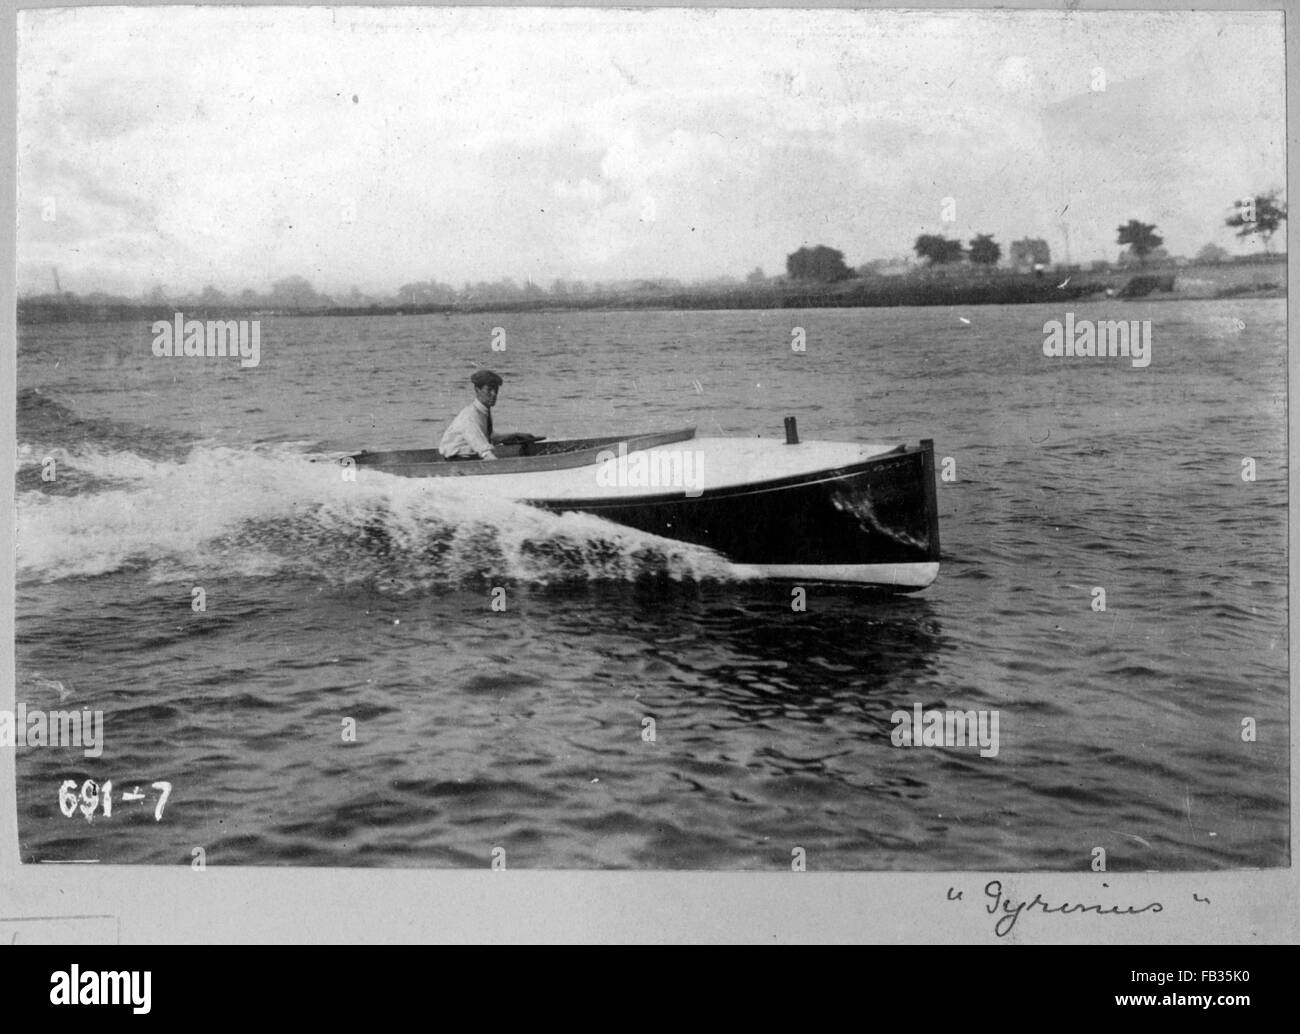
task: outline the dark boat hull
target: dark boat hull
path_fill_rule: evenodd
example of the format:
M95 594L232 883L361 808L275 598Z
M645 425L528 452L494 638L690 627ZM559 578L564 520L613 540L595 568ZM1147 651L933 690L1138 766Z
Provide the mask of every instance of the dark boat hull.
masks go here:
M932 441L926 439L918 446L903 447L854 465L768 481L704 491L696 497L675 493L626 499L527 500L533 505L555 512L584 512L659 536L704 546L763 576L792 580L850 582L910 592L928 585L937 573L940 551Z

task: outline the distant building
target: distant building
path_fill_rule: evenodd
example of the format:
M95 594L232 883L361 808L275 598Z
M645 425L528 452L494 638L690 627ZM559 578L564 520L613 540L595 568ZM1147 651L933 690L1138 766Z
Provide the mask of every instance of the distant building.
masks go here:
M1142 258L1134 254L1130 246L1120 252L1115 263L1116 266L1127 268L1127 267L1169 263L1170 257L1167 249L1163 247L1157 247Z
M890 276L906 275L915 268L912 259L905 257L873 260L860 267L857 272L861 275Z
M1050 248L1045 240L1028 238L1011 242L1009 249L1009 266L1017 272L1032 272L1040 268L1045 268L1051 265Z

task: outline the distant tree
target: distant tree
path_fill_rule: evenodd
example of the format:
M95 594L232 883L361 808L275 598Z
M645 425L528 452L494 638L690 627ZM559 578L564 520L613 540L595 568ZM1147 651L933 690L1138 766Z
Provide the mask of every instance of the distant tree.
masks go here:
M456 300L456 290L450 286L434 280L404 284L397 289L397 301L404 305L446 305Z
M830 282L848 278L853 274L845 263L843 252L821 245L811 248L801 248L786 257L787 274L793 279L826 282Z
M218 290L211 285L206 285L203 289L198 300L202 304L208 306L217 306L226 304L227 299L224 293Z
M1245 237L1258 234L1263 242L1266 253L1271 253L1271 238L1280 227L1280 222L1287 220L1287 208L1285 202L1279 202L1280 191L1275 190L1265 195L1258 195L1253 198L1254 218L1250 221L1248 207L1241 202L1237 202L1237 211L1225 221L1227 226L1238 228L1238 237Z
M308 280L300 276L292 276L273 283L269 293L269 301L274 305L300 309L319 306L321 299Z
M932 265L940 265L959 260L965 252L960 241L948 239L938 235L925 234L918 237L914 245L914 249L919 257L927 260Z
M1118 227L1118 238L1117 242L1121 245L1128 245L1131 251L1138 259L1140 264L1145 264L1146 256L1160 246L1164 239L1155 233L1155 224L1144 224L1137 220L1131 220L1125 225Z
M1196 255L1195 261L1199 263L1220 263L1230 260L1230 254L1225 248L1213 243L1207 243Z
M767 279L761 266L756 266L746 277L747 282L751 284L763 284Z
M1001 257L1001 248L989 234L979 234L969 242L968 258L973 263L989 266L997 264Z

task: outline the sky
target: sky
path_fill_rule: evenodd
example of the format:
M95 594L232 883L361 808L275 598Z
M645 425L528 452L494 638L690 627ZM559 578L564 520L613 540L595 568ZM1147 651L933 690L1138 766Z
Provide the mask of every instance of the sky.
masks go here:
M178 291L264 289L280 277L304 276L323 292L391 293L404 282L587 279L742 277L757 266L774 275L797 247L823 244L843 251L850 265L910 254L919 233L997 238L1045 237L1057 262L1116 257L1116 227L1132 218L1156 224L1171 254L1193 255L1211 241L1238 253L1259 248L1223 225L1236 198L1285 186L1284 30L1279 12L1119 12L398 8L163 8L34 10L18 14L18 291L51 291L54 266L66 291L141 294L157 284Z

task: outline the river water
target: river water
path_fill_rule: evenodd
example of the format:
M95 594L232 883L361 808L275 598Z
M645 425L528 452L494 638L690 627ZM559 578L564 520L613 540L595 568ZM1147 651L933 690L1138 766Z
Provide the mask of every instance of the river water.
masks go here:
M102 710L105 742L97 758L78 748L17 748L21 858L188 864L201 847L208 863L456 867L788 870L800 848L809 870L1086 869L1100 846L1111 870L1204 870L1288 864L1285 301L1075 303L1075 319L1151 320L1152 360L1044 357L1044 323L1065 318L1062 306L739 312L552 313L327 319L263 317L257 367L222 358L155 358L146 322L23 326L19 340L16 699L28 708ZM585 517L549 515L430 483L375 474L344 485L337 466L312 460L342 450L431 446L468 395L467 375L482 364L504 375L495 428L569 437L696 424L701 435L782 436L782 416L796 415L803 439L934 442L951 478L938 486L944 560L936 584L914 596L886 599L809 586L805 611L792 609L791 587L736 579L722 558ZM916 707L997 712L999 749L894 745L894 712ZM88 819L60 786L114 783Z

